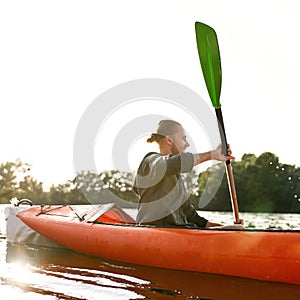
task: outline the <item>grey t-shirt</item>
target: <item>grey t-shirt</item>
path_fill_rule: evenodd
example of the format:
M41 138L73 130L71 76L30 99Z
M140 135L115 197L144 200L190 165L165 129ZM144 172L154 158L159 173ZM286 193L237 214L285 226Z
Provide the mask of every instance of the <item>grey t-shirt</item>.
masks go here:
M186 173L191 171L193 167L193 155L190 153L183 153L175 155L164 156L155 152L150 152L145 156L140 165L136 176L133 189L140 198L137 220L137 224L150 224L158 226L206 227L207 220L199 216L195 209L191 204L189 200L189 196L185 188L183 181L181 177L181 173Z

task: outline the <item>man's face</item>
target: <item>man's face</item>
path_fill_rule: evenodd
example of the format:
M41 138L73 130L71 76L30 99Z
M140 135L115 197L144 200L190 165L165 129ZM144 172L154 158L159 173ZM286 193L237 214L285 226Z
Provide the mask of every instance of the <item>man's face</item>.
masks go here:
M184 129L180 126L178 126L178 130L171 136L170 137L173 142L173 144L171 148L172 154L176 154L184 152L187 147L189 147L189 143L187 142L187 138Z

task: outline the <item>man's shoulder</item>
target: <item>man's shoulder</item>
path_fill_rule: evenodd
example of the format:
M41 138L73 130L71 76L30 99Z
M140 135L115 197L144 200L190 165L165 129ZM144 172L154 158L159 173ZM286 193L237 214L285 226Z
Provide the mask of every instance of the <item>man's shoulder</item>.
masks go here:
M155 166L160 165L160 162L163 162L162 157L163 159L163 155L157 152L150 152L146 154L142 160L139 167L139 170L143 170L141 169L145 170L143 171L148 170L149 172L148 168L152 168Z
M151 152L147 153L144 157L143 160L148 159L159 157L163 156L159 153L157 152Z

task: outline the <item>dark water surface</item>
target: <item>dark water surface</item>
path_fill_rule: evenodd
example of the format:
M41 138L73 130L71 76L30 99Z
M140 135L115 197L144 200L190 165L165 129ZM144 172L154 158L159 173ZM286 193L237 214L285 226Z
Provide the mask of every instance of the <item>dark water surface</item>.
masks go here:
M39 299L97 299L112 300L119 299L123 300L132 299L206 299L245 299L254 300L265 299L300 300L300 286L265 282L233 277L182 271L177 271L126 264L79 254L64 248L48 248L9 244L6 240L5 233L0 231L0 299L28 299L32 300ZM293 217L295 224L300 222ZM291 218L291 215L280 219ZM278 222L277 217L271 216ZM287 222L291 224L291 219Z
M32 247L21 245L13 245L6 243L5 239L1 239L1 253L6 252L5 257L1 255L0 290L7 293L7 300L16 297L20 299L139 299L300 299L300 287L291 285L263 282L238 278L192 272L174 271L119 263L79 254L67 249L43 248Z

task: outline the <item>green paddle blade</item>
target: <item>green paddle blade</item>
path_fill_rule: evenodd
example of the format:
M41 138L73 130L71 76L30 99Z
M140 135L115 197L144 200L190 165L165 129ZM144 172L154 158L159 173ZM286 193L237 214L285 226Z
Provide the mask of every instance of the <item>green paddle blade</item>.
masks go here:
M222 75L220 54L219 49L217 37L216 33L214 29L205 24L196 21L195 26L197 45L201 66L205 81L209 95L213 105L217 109L221 107L220 100L221 87Z

